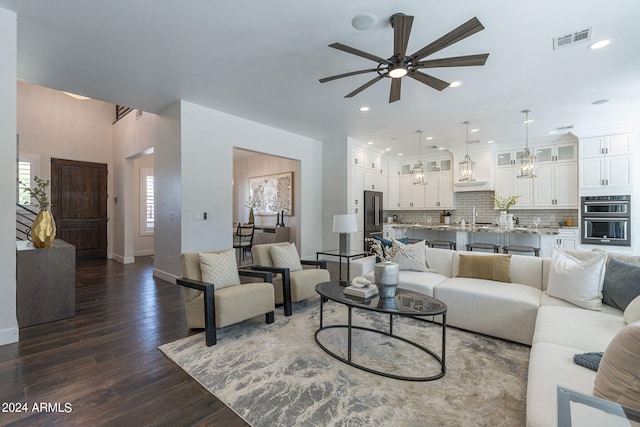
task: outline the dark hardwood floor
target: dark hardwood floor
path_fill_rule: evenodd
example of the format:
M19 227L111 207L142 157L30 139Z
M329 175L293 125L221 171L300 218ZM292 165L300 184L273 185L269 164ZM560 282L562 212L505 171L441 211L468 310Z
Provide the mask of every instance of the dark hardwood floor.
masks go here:
M162 425L243 426L247 424L158 350L157 346L198 332L187 329L180 286L152 277L152 258L138 257L135 264L123 265L111 260L77 262L76 314L74 318L20 329L20 342L0 347L0 425L31 426L58 425L64 426L111 425L127 426ZM338 263L327 262L333 280L338 280Z

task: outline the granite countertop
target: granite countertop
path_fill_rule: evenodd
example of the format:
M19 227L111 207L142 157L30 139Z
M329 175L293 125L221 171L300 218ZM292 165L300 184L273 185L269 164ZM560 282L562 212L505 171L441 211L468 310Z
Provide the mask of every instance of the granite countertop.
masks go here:
M392 228L423 230L453 231L476 232L499 233L525 234L548 235L553 235L558 234L559 227L538 227L537 229L534 227L528 227L516 226L512 229L506 230L503 228L493 225L477 225L473 227L469 224L464 227L455 225L431 224L414 223L412 224L400 224L396 223L392 224ZM565 228L577 228L575 227L562 227Z

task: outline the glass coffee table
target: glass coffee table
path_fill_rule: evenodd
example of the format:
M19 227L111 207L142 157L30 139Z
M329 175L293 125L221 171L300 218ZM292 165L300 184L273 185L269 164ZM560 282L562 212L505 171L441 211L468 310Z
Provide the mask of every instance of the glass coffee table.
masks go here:
M320 310L319 327L315 334L315 340L318 346L331 356L347 364L368 372L395 379L411 381L429 381L441 378L446 374L445 356L446 330L446 304L432 297L416 292L398 289L395 298L381 298L377 295L365 300L345 296L343 292L344 286L337 282L324 282L316 285L316 291L320 296ZM404 376L378 370L355 363L352 359L352 333L353 329L373 332L400 340L417 348L436 361L440 367L440 372L431 376ZM442 316L442 347L441 355L438 355L427 347L393 333L393 315L418 318L438 316ZM389 331L383 331L352 324L352 308L389 314ZM318 335L321 331L334 328L347 328L347 358L329 349L319 340ZM348 310L347 325L341 324L323 325L323 309L325 300L330 300L347 306Z

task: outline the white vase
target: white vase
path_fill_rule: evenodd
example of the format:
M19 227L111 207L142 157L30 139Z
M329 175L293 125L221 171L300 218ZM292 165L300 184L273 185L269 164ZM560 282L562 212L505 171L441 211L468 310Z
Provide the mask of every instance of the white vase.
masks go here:
M499 222L500 227L506 227L507 221L507 211L500 211Z
M506 217L506 228L507 230L511 230L514 228L513 225L513 214L507 214Z

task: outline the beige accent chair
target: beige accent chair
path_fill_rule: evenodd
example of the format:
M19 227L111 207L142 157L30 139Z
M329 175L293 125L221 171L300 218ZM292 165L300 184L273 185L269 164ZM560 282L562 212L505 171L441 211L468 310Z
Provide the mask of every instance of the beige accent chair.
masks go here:
M326 270L326 261L300 260L301 265L311 265L316 267L291 272L289 268L275 268L270 252L270 247L274 245L289 245L289 242L255 245L252 247L252 256L254 263L253 270L269 271L276 274L273 278L273 284L275 291L275 298L276 304L284 304L284 315L289 317L292 313L292 302L298 302L316 295L315 287L318 283L330 281L330 276L328 270Z
M203 283L198 252L182 253L180 257L182 278L176 280L183 288L188 328L192 329L205 328L207 346L216 345L216 328L220 328L264 314L266 323L273 323L275 305L274 290L271 273L247 270L238 270L239 275L260 278L264 280L263 282L247 283L215 290L213 283ZM210 251L215 254L225 251Z

